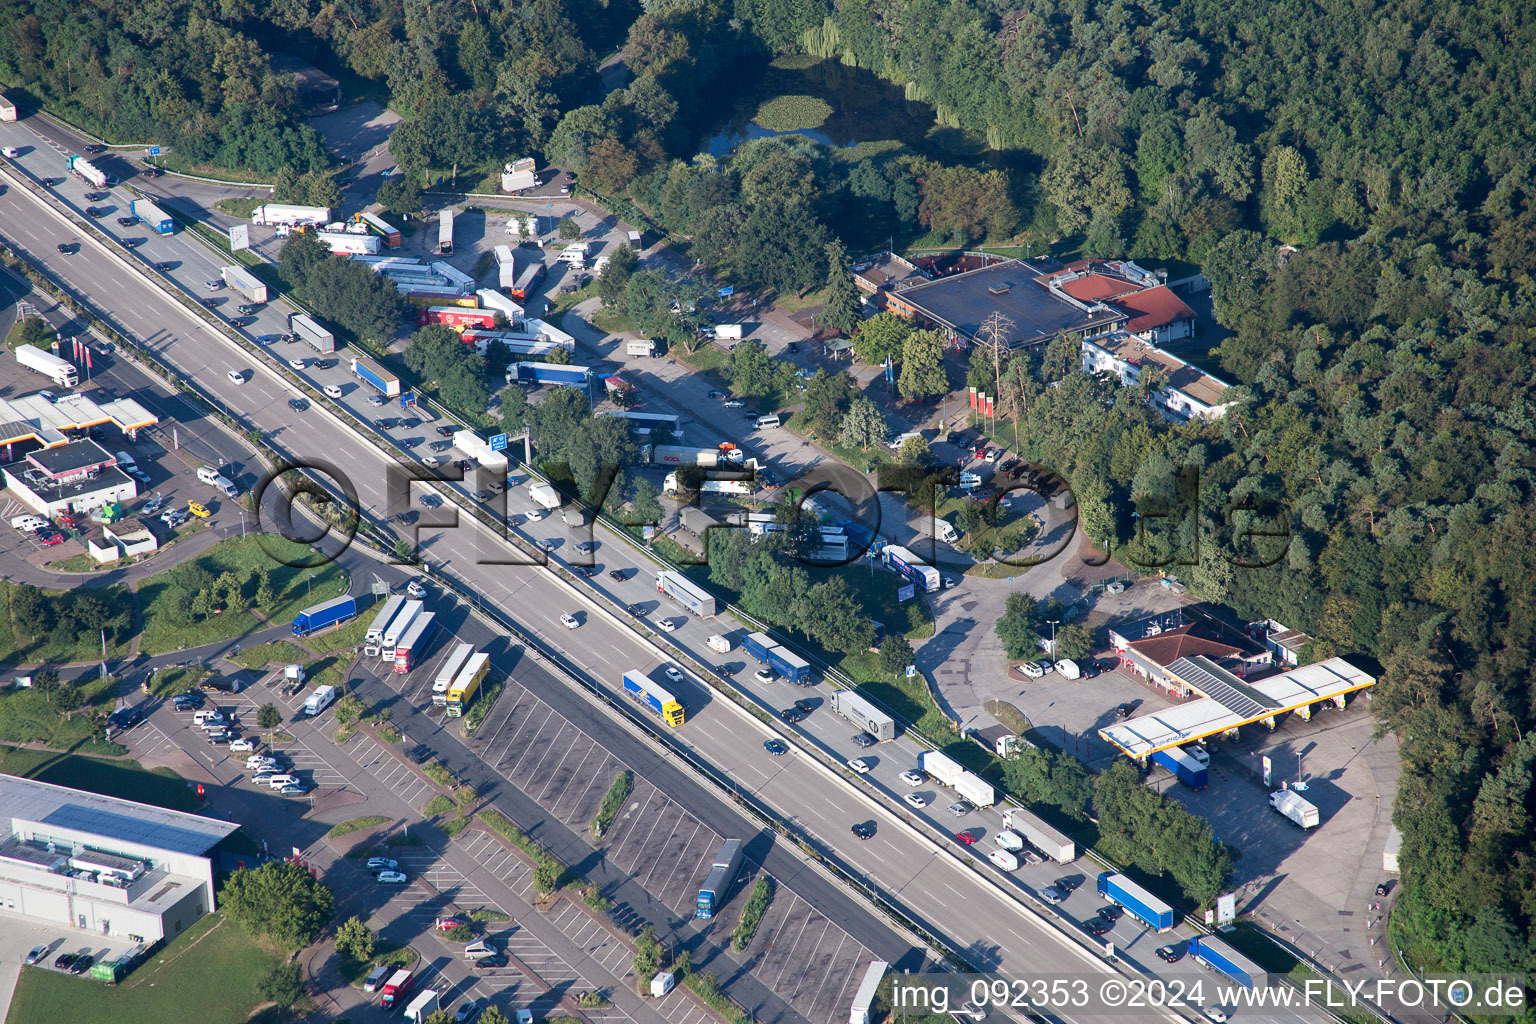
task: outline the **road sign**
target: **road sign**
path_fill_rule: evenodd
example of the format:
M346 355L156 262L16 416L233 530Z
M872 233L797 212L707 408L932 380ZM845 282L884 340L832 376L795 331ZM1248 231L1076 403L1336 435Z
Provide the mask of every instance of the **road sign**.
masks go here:
M147 154L152 157L161 155L161 147L157 146L148 147Z
M233 225L229 229L229 243L232 252L242 250L249 249L249 225Z
M727 286L719 289L718 294L719 297L729 297L733 295L734 291L734 286Z
M899 602L904 602L912 599L915 595L915 585L908 584L899 588L898 593L898 598Z
M506 449L508 445L508 435L504 433L491 436L488 441L489 446L492 451L502 451Z
M906 677L910 679L915 677L916 673L916 669L915 665L908 665L906 668Z

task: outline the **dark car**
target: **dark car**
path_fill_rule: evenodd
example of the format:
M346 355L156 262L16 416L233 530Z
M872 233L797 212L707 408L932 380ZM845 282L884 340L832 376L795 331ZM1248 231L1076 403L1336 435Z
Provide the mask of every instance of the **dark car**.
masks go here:
M473 468L474 464L470 459L461 459L454 462L455 467L464 472L467 472Z
M105 145L94 144L90 144L83 147L85 153L93 155L107 151Z
M434 452L441 452L449 450L452 446L450 441L434 441L429 444L429 449Z
M163 169L156 167L146 167L142 173L149 178L158 178L164 174Z
M600 570L594 566L586 566L584 567L579 567L577 571L585 578L593 578Z
M79 243L62 243L57 246L59 252L64 255L73 255L79 252L81 247Z
M257 307L247 304L242 304L237 307L239 313L246 315L251 315L257 313Z
M1076 890L1080 883L1074 879L1064 877L1056 880L1054 884L1056 887L1070 894Z
M1134 710L1133 705L1127 702L1119 704L1116 709L1116 717L1122 719L1129 717Z
M390 429L396 426L399 421L397 418L389 417L374 420L374 426L378 429Z
M781 756L788 752L788 746L781 740L773 739L764 742L764 748L773 756Z
M1375 896L1382 897L1389 895L1392 885L1391 881L1379 883L1375 888Z
M132 238L123 239L121 243L125 248L133 249L143 244L144 239Z
M1111 928L1109 923L1098 917L1093 917L1082 923L1084 928L1089 933L1096 936L1102 935Z
M404 429L415 429L421 425L421 421L419 418L411 417L402 420L401 425Z
M623 582L630 576L626 570L616 569L609 572L609 578L617 582Z
M478 969L486 969L507 967L508 962L508 958L505 954L500 953L482 958L476 960L474 966Z
M132 226L138 223L138 217L133 215L117 217L117 223L121 226Z
M1087 679L1095 678L1100 674L1100 670L1095 662L1091 661L1081 665L1080 670L1081 677Z
M422 442L421 438L414 437L412 438L408 438L401 441L402 446L408 449L413 449L419 446Z
M726 396L726 392L719 390L712 390L708 392L708 398L713 399L724 399Z
M304 399L294 398L287 401L290 408L296 411L302 411L307 408L308 404Z
M98 191L84 194L84 199L88 202L97 202L108 199L111 194L107 192Z
M136 707L122 707L111 713L108 719L109 724L118 729L127 729L138 723L142 718L142 711Z
M75 954L60 954L53 962L53 967L63 970L68 970L78 958Z
M153 265L155 270L163 273L168 272L174 269L174 264L167 262L158 262Z
M787 708L780 711L780 718L786 722L793 724L802 721L807 717L807 713L801 711L795 708Z
M442 437L450 437L460 429L453 425L442 425L435 428L438 435Z
M72 965L68 968L71 975L80 975L86 973L94 963L94 958L92 954L82 954L76 958Z
M90 206L85 211L88 217L93 218L99 218L105 215L108 211L102 208L94 206Z
M1160 959L1167 963L1174 963L1179 961L1184 954L1185 948L1182 944L1178 945L1166 945L1157 949L1156 954Z
M423 744L419 744L407 752L407 756L415 763L419 764L427 760L432 757L434 753L432 749Z
M811 713L816 708L817 704L810 700L806 699L796 700L794 707L798 710L807 714Z
M876 831L876 827L872 821L854 824L851 828L852 833L862 840L867 840L873 837Z
M797 342L790 342L786 344L785 351L789 354L797 354L799 350Z

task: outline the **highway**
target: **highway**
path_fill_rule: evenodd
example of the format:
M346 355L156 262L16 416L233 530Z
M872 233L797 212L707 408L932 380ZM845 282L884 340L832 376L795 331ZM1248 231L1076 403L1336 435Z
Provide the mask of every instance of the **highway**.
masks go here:
M1064 873L1086 883L1062 909L1028 910L990 885L1001 874L978 859L962 862L941 846L940 831L902 809L896 798L906 791L895 776L915 763L915 746L898 741L872 753L877 769L863 782L834 774L799 753L775 760L762 751L762 741L776 734L695 681L679 689L691 719L671 737L701 760L716 766L794 825L811 833L885 898L985 969L1021 976L1088 974L1107 969L1085 942L1046 922L1045 915L1061 914L1068 928L1099 905L1092 893L1092 864L1018 872L1035 888ZM152 347L160 357L300 458L344 468L365 510L383 518L404 508L400 497L386 492L388 457L317 408L318 394L305 395L312 407L298 411L288 404L300 394L268 362L245 351L137 275L126 272L93 237L78 233L27 188L13 187L0 197L0 221L9 235ZM422 515L421 552L434 569L447 569L614 692L624 669L657 673L668 659L621 619L600 591L620 603L639 605L646 623L681 616L681 609L659 598L651 581L655 567L599 526L593 536L600 589L541 568L503 564L511 551L505 541L472 519L453 527L427 525L453 516L451 508ZM172 264L171 276L189 295L217 275L218 256L185 233L163 238L138 227L127 234L146 241L125 259ZM15 162L36 178L63 178L62 159L22 125L0 125L0 142L33 147ZM338 384L346 391L341 403L365 422L382 413L368 407L363 387L339 363L330 369L302 371L312 385ZM818 709L801 735L839 758L852 756L849 725ZM1113 934L1123 964L1146 971L1164 937L1135 932L1123 919ZM721 663L704 644L723 624L691 619L666 638L701 664ZM531 540L549 542L556 560L576 542L557 517L529 525ZM271 303L250 331L265 334L281 330L282 303ZM760 697L765 706L780 706L805 692L774 683ZM78 210L84 205L82 184L70 179L53 191ZM426 425L385 432L395 442L436 437ZM1204 977L1187 958L1158 972L1166 976ZM861 843L848 829L864 820L877 823L875 838ZM995 817L977 814L957 824L996 830ZM563 612L579 612L580 628L568 632L559 621ZM79 255L60 256L58 242L82 241ZM1293 1015L1244 1013L1243 1020L1293 1019ZM304 354L293 344L272 356L283 361ZM623 584L606 577L612 569L630 570ZM248 371L243 384L229 379L230 370ZM1074 1020L1093 1021L1098 1016L1059 1014ZM750 665L738 656L723 663ZM515 495L513 512L527 501ZM117 230L110 216L101 227Z

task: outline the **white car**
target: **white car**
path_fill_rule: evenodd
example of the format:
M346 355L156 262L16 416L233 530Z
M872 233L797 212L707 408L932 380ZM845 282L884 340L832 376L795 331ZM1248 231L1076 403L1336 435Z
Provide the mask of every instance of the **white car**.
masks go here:
M255 744L253 740L246 738L233 741L230 745L231 752L250 752L255 750Z
M861 758L850 759L846 762L848 767L855 772L862 775L866 774L870 771L872 766L865 760Z
M436 467L441 463L441 459L436 456L431 455L423 456L422 463L428 467Z
M247 759L245 767L249 770L268 770L275 771L276 763L275 759L266 755L253 755Z
M242 384L246 382L246 375L243 371L229 370L226 375L230 382L237 384Z
M424 585L418 580L412 580L407 586L406 590L409 597L418 600L425 598L427 591Z
M684 678L683 674L676 666L665 666L664 673L669 680L675 683L681 683Z
M754 674L754 679L760 683L771 683L775 678L775 673L772 669L758 669Z
M658 619L657 625L661 630L669 633L675 631L678 627L677 623L673 620L669 618Z
M340 386L332 384L328 384L323 387L323 392L327 397L338 400L343 399L343 392Z
M1202 1009L1202 1013L1210 1020L1218 1024L1224 1024L1229 1018L1227 1013L1220 1006L1207 1006Z
M578 627L580 623L574 616L568 613L562 613L560 618L561 623L568 629L574 629Z
M1031 661L1027 661L1020 664L1020 671L1029 678L1041 678L1045 675L1045 671L1038 663Z
M408 880L404 873L397 871L382 871L376 876L376 880L382 884L406 884Z
M902 782L911 787L916 787L922 785L926 781L925 776L920 770L912 769L902 773L900 777Z
M535 508L530 510L526 513L528 521L539 521L546 517L546 513L543 509Z
M913 793L909 793L904 796L904 802L915 808L922 808L927 806L931 799L923 794Z
M288 364L292 369L299 370L303 370L307 368L308 363L306 359L302 358L295 358L288 360Z

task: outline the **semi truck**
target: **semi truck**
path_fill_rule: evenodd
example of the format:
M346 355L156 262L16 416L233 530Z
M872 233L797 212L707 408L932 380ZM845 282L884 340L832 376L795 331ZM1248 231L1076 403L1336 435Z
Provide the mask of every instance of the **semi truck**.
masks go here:
M283 204L266 204L256 207L252 212L252 223L261 226L296 226L300 225L319 227L331 222L331 208L324 208Z
M380 656L387 660L392 660L399 642L409 630L417 618L425 612L425 602L420 600L408 600L385 629L380 642Z
M964 771L954 787L957 794L978 807L987 807L993 805L996 801L996 796L993 787L978 776L968 771Z
M538 260L527 265L517 274L513 285L509 290L509 296L517 301L526 303L540 280L546 275L546 267L542 260Z
M267 286L250 272L238 266L226 266L221 269L221 277L227 285L236 290L255 303L264 303L268 301Z
M916 528L921 536L925 538L931 537L946 543L954 543L958 540L959 535L955 527L944 519L931 516L923 516L917 521Z
M651 680L639 669L623 672L622 683L625 694L671 727L681 726L685 719L683 706L670 691Z
M1077 858L1077 849L1074 841L1048 824L1041 818L1022 808L1008 808L1003 813L1003 827L1018 832L1032 845L1054 861L1063 864L1070 863Z
M473 699L489 673L490 657L487 652L479 652L472 655L461 669L448 690L445 706L447 716L452 718L461 717Z
M885 564L899 573L910 581L921 591L932 593L940 590L942 585L940 574L934 567L923 564L914 554L904 547L896 545L888 545L883 549L882 554Z
M295 313L290 315L289 320L290 331L300 340L304 341L319 352L324 353L334 352L336 348L336 341L333 334L308 315Z
M953 787L966 771L959 763L938 751L919 751L918 759L921 770L946 785Z
M660 465L698 465L706 468L721 465L739 465L744 463L744 453L734 445L711 448L695 448L666 445L647 446L648 452L642 449L642 456L648 456L649 463Z
M16 104L3 94L0 94L0 122L14 122L18 120L19 116L19 110Z
M878 741L887 741L895 739L896 731L894 720L851 690L841 689L832 693L832 708L841 717L857 726L872 736Z
M763 632L753 632L746 635L743 640L743 649L759 663L766 663L768 651L779 646L773 639Z
M1152 762L1168 770L1182 783L1196 790L1205 789L1208 783L1208 766L1179 747L1173 747L1156 751L1151 756Z
M517 271L515 254L511 246L503 244L498 244L493 249L498 269L498 288L509 289L516 283Z
M474 653L473 645L466 643L458 643L440 665L432 687L432 703L439 707L446 707L448 693L455 679Z
M466 307L455 305L433 306L420 309L417 315L418 326L437 324L457 328L467 328L492 329L497 326L498 311L473 307Z
M297 637L302 637L323 629L349 620L357 615L357 607L355 598L348 596L342 596L312 606L299 612L292 625L292 634Z
M1194 959L1205 966L1217 971L1230 980L1250 990L1262 980L1265 972L1257 965L1239 953L1228 944L1212 935L1199 935L1190 940L1189 949Z
M18 363L47 377L60 387L72 387L77 385L79 381L78 371L74 365L62 358L35 346L22 344L17 347L16 356Z
M394 668L395 673L408 673L425 658L436 630L435 613L427 612L416 619L408 630L401 638L395 647Z
M744 852L744 841L739 839L727 839L722 844L713 861L709 872L697 896L696 917L700 919L711 919L719 908L727 901L731 889L739 872Z
M788 681L797 685L813 685L811 665L787 647L778 644L767 652L767 664Z
M170 216L148 199L135 199L130 202L130 212L137 217L152 230L162 235L170 235L174 233L175 227L174 223Z
M672 570L664 570L656 573L655 580L656 589L682 604L696 615L707 618L715 615L717 610L714 596L693 583L680 573Z
M561 507L564 499L550 483L539 481L531 481L528 486L529 496L535 503L547 510L553 510Z
M525 311L524 307L494 289L478 289L474 296L479 299L482 308L502 313L510 323L515 324L522 322Z
M655 342L648 339L628 339L625 345L625 352L627 356L633 357L637 356L646 357L651 357L655 355Z
M97 188L108 188L113 180L103 171L86 158L76 155L69 155L66 160L66 168L73 174Z
M365 644L370 646L379 644L382 640L385 629L393 619L397 615L407 599L404 595L396 595L388 598L383 604L371 622L365 634Z
M362 225L371 233L380 238L383 245L389 248L399 248L402 244L402 236L399 230L373 214L365 212L354 215L354 221Z
M1156 932L1165 932L1173 928L1175 921L1173 909L1122 874L1102 871L1097 878L1097 891L1100 896L1121 907Z
M872 1024L874 1005L879 986L889 967L888 963L883 961L872 961L868 967L855 993L850 1012L849 1024Z
M437 252L441 255L451 255L453 251L453 233L454 211L450 209L443 209L439 215L439 232Z
M385 397L398 397L401 392L401 385L398 377L367 357L354 357L351 361L352 373L375 389Z
M315 238L328 248L331 253L340 255L377 254L380 250L380 238L376 235L365 233L326 231L317 231Z
M756 492L759 486L755 480L747 479L705 479L700 482L697 489L700 494L713 494L743 496L748 496ZM679 489L677 472L673 471L664 478L663 492L669 496L678 493Z
M1290 789L1270 794L1270 805L1278 812L1303 829L1309 829L1318 825L1320 821L1319 809Z
M316 717L334 702L337 696L336 686L331 685L326 685L318 687L307 697L303 706L303 714L307 717Z
M532 158L522 158L506 164L500 178L501 191L508 193L519 193L542 185L536 174L536 161Z
M591 367L572 365L526 361L513 364L507 370L506 378L508 383L552 385L564 387L585 387L589 382L592 372Z
M380 1000L380 1007L391 1011L404 1001L414 987L415 977L413 971L406 969L399 969L385 982Z

